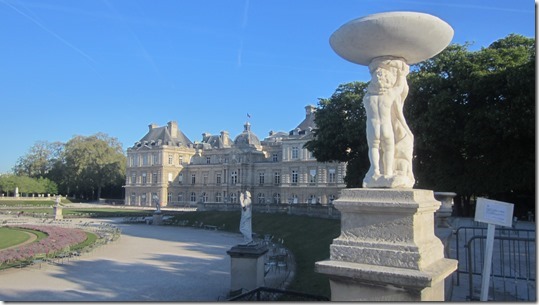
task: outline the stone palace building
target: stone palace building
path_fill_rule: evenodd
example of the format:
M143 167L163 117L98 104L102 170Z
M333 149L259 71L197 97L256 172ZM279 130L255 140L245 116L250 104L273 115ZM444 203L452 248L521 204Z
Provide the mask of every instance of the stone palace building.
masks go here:
M262 142L250 129L250 122L245 123L243 132L232 139L227 131L222 131L217 135L203 133L201 141L192 142L178 127L177 122L172 121L162 127L150 123L148 132L133 146L127 149L127 161L125 193L125 205L146 206L154 206L158 203L162 206L179 206L194 205L198 202L239 203L239 193L248 190L252 193L252 203L294 203L329 204L338 197L341 189L345 188L344 178L346 171L346 163L332 162L318 162L303 145L313 137L315 106L307 105L305 118L297 127L289 132L271 132Z

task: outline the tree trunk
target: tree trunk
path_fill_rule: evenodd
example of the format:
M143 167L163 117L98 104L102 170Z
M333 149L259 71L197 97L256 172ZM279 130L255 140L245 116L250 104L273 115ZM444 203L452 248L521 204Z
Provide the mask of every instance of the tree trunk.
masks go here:
M99 200L101 198L101 194L102 188L101 186L98 186L97 191L97 196L96 200Z

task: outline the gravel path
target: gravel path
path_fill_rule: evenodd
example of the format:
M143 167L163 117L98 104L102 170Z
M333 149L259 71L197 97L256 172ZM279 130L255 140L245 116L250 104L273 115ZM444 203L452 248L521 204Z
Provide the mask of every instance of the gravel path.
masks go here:
M225 232L166 226L155 226L140 224L118 224L123 233L119 240L104 246L85 256L59 264L42 264L41 268L37 265L20 269L14 268L0 271L0 300L5 301L189 301L216 301L226 295L230 288L230 258L225 252L243 240L241 235Z

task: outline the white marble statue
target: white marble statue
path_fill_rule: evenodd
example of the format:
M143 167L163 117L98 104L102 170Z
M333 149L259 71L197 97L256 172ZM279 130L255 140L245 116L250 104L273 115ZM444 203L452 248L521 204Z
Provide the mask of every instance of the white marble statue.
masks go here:
M253 244L252 233L252 212L251 199L251 195L249 191L245 191L245 193L240 193L240 202L242 209L240 224L240 231L243 235L244 239L244 245Z
M363 187L412 188L415 182L412 169L413 135L406 122L403 113L403 107L408 91L406 77L409 72L409 65L401 58L384 56L373 59L369 66L372 79L368 86L366 94L363 99L367 117L366 131L369 148L369 158L371 165L363 181Z
M413 136L403 116L403 107L408 91L406 77L409 72L409 65L421 62L438 54L451 42L454 32L449 24L435 16L417 12L386 12L371 15L352 20L343 25L330 36L330 44L334 51L345 59L360 65L368 65L372 78L363 101L367 116L367 140L369 147L370 168L363 181L363 188L412 188L415 182L412 170Z

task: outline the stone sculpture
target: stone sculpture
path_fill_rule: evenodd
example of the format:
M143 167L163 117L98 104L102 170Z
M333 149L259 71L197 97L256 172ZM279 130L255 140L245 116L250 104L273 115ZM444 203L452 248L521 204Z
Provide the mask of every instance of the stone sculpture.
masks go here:
M403 114L403 106L408 93L406 77L409 72L409 65L425 60L441 52L449 43L453 36L453 29L442 20L432 15L414 12L390 12L371 15L353 20L345 24L331 35L330 44L337 54L352 62L363 65L368 65L372 78L363 101L367 116L367 126L366 130L369 152L370 168L363 181L363 188L412 188L415 182L412 169L413 135L407 124Z
M368 86L366 94L363 99L367 117L366 129L367 139L369 146L369 158L371 166L364 179L363 187L412 187L415 182L412 169L413 135L404 119L403 110L404 102L408 93L406 78L409 72L409 68L404 59L388 56L374 58L369 66L372 79Z
M240 231L243 235L244 239L244 245L248 245L253 244L252 233L252 214L251 199L251 195L249 191L245 191L245 192L240 194L240 203L242 208L240 224Z

